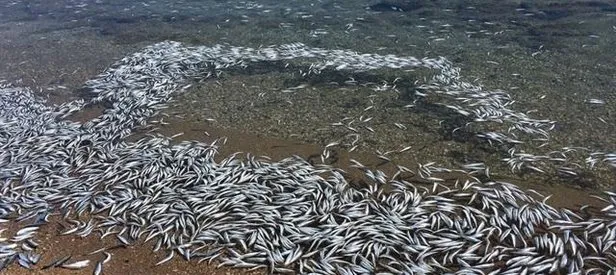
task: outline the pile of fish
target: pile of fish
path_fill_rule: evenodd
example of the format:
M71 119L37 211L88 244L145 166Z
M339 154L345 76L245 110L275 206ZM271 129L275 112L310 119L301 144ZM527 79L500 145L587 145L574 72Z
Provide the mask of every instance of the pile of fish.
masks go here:
M317 59L308 71L317 73L330 67L340 70L367 70L381 68L422 67L441 71L430 84L457 98L463 94L474 98L461 101L458 111L486 120L499 119L531 134L542 134L551 122L531 119L508 109L507 97L498 92L484 92L459 80L458 70L444 59L420 59L317 49L295 44L255 49L229 46L187 47L175 42L165 42L153 45L121 60L85 85L94 97L49 107L28 89L0 83L0 223L0 271L15 262L25 268L39 268L37 231L49 221L50 215L60 213L72 227L61 233L82 236L99 233L101 238L115 238L124 245L134 244L138 239L155 244L155 249L168 253L162 264L176 256L199 261L216 261L222 265L247 268L264 268L274 273L354 274L450 273L469 274L575 273L602 274L616 266L616 194L608 192L601 213L592 215L583 207L579 212L553 209L540 194L527 193L508 183L471 179L425 186L364 168L366 184L363 188L349 186L343 171L324 165L313 165L296 156L275 162L263 157L231 155L219 161L214 160L220 145L185 141L174 144L169 137L153 134L134 142L125 139L163 109L173 94L186 90L191 79L207 78L231 66L248 66L250 62L264 62L302 58ZM83 124L66 120L71 114L98 104L108 106L103 114ZM84 268L91 265L88 260L74 261L60 259L42 267ZM101 274L111 254L102 249L108 258L93 265L94 274ZM14 232L8 230L7 224L19 224L19 229Z

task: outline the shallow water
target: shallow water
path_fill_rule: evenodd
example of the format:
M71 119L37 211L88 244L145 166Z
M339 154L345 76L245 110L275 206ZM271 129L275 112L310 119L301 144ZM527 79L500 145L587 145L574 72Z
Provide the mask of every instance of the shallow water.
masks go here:
M614 70L610 63L613 56L614 22L614 7L606 2L578 2L567 4L481 1L470 3L430 3L419 1L382 2L346 1L247 2L227 3L223 1L31 1L6 3L1 15L3 26L3 69L0 76L12 82L21 81L60 102L74 96L83 82L126 54L146 45L169 39L197 45L227 44L251 47L296 42L327 49L347 49L363 53L395 54L403 56L432 57L444 56L461 68L463 77L488 89L501 89L510 94L515 103L513 109L531 114L533 118L557 121L548 144L538 148L543 142L519 146L525 152L538 155L568 147L585 147L591 151L612 152L616 143L614 134ZM213 126L272 137L325 145L345 138L345 133L327 127L345 118L374 117L371 128L376 132L366 131L357 150L366 152L387 151L413 145L412 161L433 161L449 166L472 162L485 162L501 175L509 174L502 160L507 154L506 150L486 151L467 135L450 133L460 124L446 109L438 106L440 98L424 98L414 108L400 109L418 99L413 93L413 81L430 76L430 72L394 70L355 74L351 72L302 77L282 64L264 64L247 70L227 73L216 82L203 83L178 98L178 105L193 120L217 119ZM561 179L542 176L540 180L605 189L611 187L612 173L604 168L582 177ZM286 89L301 85L302 89L284 93ZM375 107L368 111L361 111L371 105L370 94ZM407 129L398 129L393 123L402 123Z
M434 92L424 96L415 91L437 73L424 68L380 69L358 72L339 69L326 71L320 74L302 75L313 60L300 60L256 63L222 72L217 78L194 82L187 91L177 96L167 111L169 125L160 126L160 132L169 135L184 133L179 139L209 141L219 137L229 137L222 156L238 151L270 156L277 160L296 154L318 163L324 147L333 142L340 143L328 148L333 156L324 162L347 170L350 159L356 159L369 167L394 173L396 164L414 168L433 161L438 166L457 170L469 164L484 163L490 170L481 169L474 176L514 183L524 189L530 188L555 196L549 201L556 206L576 207L597 202L586 194L615 189L616 168L602 157L616 151L616 69L613 65L616 41L616 5L606 1L571 2L560 4L547 1L482 1L441 3L432 1L238 1L100 1L9 1L0 5L0 78L16 85L29 87L51 103L62 103L84 96L84 83L127 55L158 42L172 40L195 46L229 45L254 48L300 42L309 47L345 50L372 54L436 58L442 56L460 68L461 79L490 91L504 91L514 102L509 108L532 118L556 122L547 139L522 133L516 136L523 144L489 142L477 137L477 133L494 132L508 133L510 125L497 123L474 123L467 127L470 120L449 108L456 99ZM556 159L537 158L527 162L532 168L513 169L504 159L512 157L511 148L516 152ZM72 116L74 120L85 121L97 115L97 110L89 109ZM592 167L588 157L598 159Z

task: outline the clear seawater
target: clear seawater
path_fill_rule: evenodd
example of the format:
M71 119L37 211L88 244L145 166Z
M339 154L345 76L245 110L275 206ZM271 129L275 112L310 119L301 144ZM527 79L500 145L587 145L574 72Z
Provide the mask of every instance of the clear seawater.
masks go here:
M27 86L53 105L82 97L84 83L127 55L158 42L171 40L194 46L228 45L254 48L300 42L310 47L422 58L445 57L459 68L462 79L492 91L502 90L516 102L510 107L533 118L556 121L548 141L521 137L526 143L515 145L516 151L536 155L557 155L565 151L568 166L578 167L576 176L563 175L553 162L541 167L547 174L525 169L513 173L504 161L511 146L489 144L476 138L473 131L508 131L503 125L493 124L461 134L453 130L465 122L442 105L439 96L416 97L413 84L431 77L434 73L427 70L386 69L359 73L340 71L305 77L297 73L311 61L263 63L225 72L219 78L194 83L188 92L177 96L167 112L171 114L168 135L184 131L189 139L209 140L226 135L230 139L223 154L241 151L273 156L276 160L296 153L318 162L321 148L333 142L347 142L355 137L331 124L365 120L360 132L359 146L349 153L349 147L336 147L331 164L345 169L351 157L375 168L392 171L396 164L416 168L418 164L435 162L437 166L455 169L467 164L485 163L492 173L476 175L554 194L554 204L573 207L590 202L585 193L615 189L616 168L600 161L594 168L587 167L590 153L616 153L616 1L378 1L374 0L212 1L52 0L4 1L0 2L0 78L18 86ZM407 147L403 153L388 154L390 163L374 156ZM73 119L86 119L94 114L83 114ZM208 132L211 137L189 133L193 132Z
M517 102L511 107L539 119L549 119L557 122L548 145L537 143L520 146L525 152L538 155L569 147L582 147L601 152L616 152L616 137L614 43L616 35L616 4L606 1L234 1L98 1L5 1L0 8L1 57L0 78L32 87L53 102L62 102L79 96L78 90L83 83L126 55L150 44L170 40L196 45L226 44L235 46L254 47L300 42L311 47L424 58L443 56L459 67L463 78L491 90L504 90ZM373 89L362 85L332 86L332 82L342 83L351 78L359 83L384 83L397 78L408 82L427 77L425 72L395 70L361 74L349 72L315 78L305 78L280 69L280 64L260 64L255 72L233 72L220 79L226 87L219 88L211 81L198 85L194 92L178 97L183 113L194 120L217 119L212 126L271 137L322 145L341 139L343 134L327 129L328 125L361 113L373 95L377 101L375 110L364 117L372 116L380 127L367 135L357 152L371 153L412 145L411 155L399 157L401 162L437 162L446 166L483 161L504 177L516 180L571 184L606 189L616 179L609 169L589 172L585 179L563 179L539 175L511 175L502 160L503 148L485 148L473 138L451 135L450 115L438 106L438 98L429 98L411 110L396 108L407 103L400 101L412 86L400 84L397 92L375 93ZM287 96L279 91L305 83L311 86L302 92ZM255 100L260 93L278 91L265 100ZM398 131L393 122L405 125L405 131Z

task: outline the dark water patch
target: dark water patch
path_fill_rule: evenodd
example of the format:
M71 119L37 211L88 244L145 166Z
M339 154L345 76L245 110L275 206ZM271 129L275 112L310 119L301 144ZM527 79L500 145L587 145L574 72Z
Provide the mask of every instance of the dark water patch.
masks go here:
M145 15L140 15L142 16L119 16L121 17L115 16L98 16L94 19L94 23L92 23L98 25L113 24L133 24L147 21L151 19L153 17Z
M464 127L461 127L471 121L470 119L455 112L451 110L442 110L444 115L439 129L439 133L444 140L450 140L463 143L471 141L473 140L477 142L476 133L469 131ZM479 161L472 161L475 162L481 162Z
M615 6L605 7L601 8L601 11L606 12L616 12L616 4Z
M111 28L101 28L103 29L99 29L98 34L102 36L107 36L112 35L116 32Z
M98 94L93 92L92 93L92 89L86 87L82 87L75 90L74 93L81 98L82 98L86 101L89 101L93 99L98 96Z
M425 18L429 17L433 17L438 14L439 14L439 12L434 10L428 9L423 9L419 11L418 11L417 15L420 17L424 17Z
M173 15L164 15L160 17L160 21L169 23L176 22L181 22L189 20L193 17L184 15L177 14Z
M10 15L0 16L1 19L0 22L16 22L14 21L23 22L34 21L39 20L40 16L32 14L21 14L15 13Z
M530 26L527 30L528 35L542 38L557 37L577 37L586 36L589 34L583 33L578 29L572 28L569 26L574 24L572 23L568 23L566 24L546 25Z
M106 36L113 35L126 31L127 25L136 25L147 21L151 18L147 16L132 16L122 17L104 16L100 16L94 19L90 25L90 26L98 30L97 33L102 36Z
M141 16L137 17L128 17L114 18L110 19L115 23L120 24L131 24L136 23L140 21L146 17L144 16Z
M571 13L581 13L601 11L612 11L616 10L616 4L602 1L577 1L573 2L565 1L550 3L547 5L547 9L543 10L543 12L557 10L566 10Z
M527 9L527 10L532 8L533 7L531 3L527 2L520 2L517 7L518 8L523 9Z
M404 10L399 6L394 4L388 3L379 3L369 6L369 8L370 10L382 12L403 12Z
M177 40L181 41L182 39L181 34L166 33L168 32L160 33L150 33L142 31L135 31L133 32L123 32L116 35L114 40L119 44L124 44L129 45L136 44L144 42L152 43L153 42L168 40Z
M259 28L265 30L276 29L280 29L280 24L282 23L278 20L274 20L267 18L262 19L264 20L260 20L256 23Z
M573 5L578 6L584 7L601 8L607 8L614 7L614 4L606 3L608 2L598 1L576 1L578 2L574 2Z
M126 25L113 23L115 24L103 24L96 28L96 33L100 36L109 37L119 44L125 45L128 44L137 44L143 42L155 42L163 40L183 40L182 34L168 31L168 28L142 26L142 23L131 25L131 27L127 27Z
M508 37L507 40L511 43L516 44L528 49L533 52L538 51L541 46L547 47L555 51L560 51L564 46L568 46L566 42L562 38L581 37L588 35L573 27L576 23L553 23L541 24L525 21L516 21L511 24L520 31L520 34Z
M383 1L369 6L370 10L382 12L405 12L417 10L425 6L419 1Z
M536 18L549 21L556 20L567 17L572 15L572 12L568 9L564 9L560 8L558 9L549 9L541 10L541 13L537 14Z

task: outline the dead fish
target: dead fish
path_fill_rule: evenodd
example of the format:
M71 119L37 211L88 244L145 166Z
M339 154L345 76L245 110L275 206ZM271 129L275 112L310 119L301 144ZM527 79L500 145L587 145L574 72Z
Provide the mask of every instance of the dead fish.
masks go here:
M62 264L61 267L67 269L71 269L75 270L84 268L88 266L90 262L90 260L81 260L83 261L78 261L73 263L67 264Z
M103 263L102 261L98 261L93 272L93 275L101 275L103 271Z
M175 252L172 250L167 257L166 257L154 265L156 266L160 265L166 262L171 260L174 256Z

